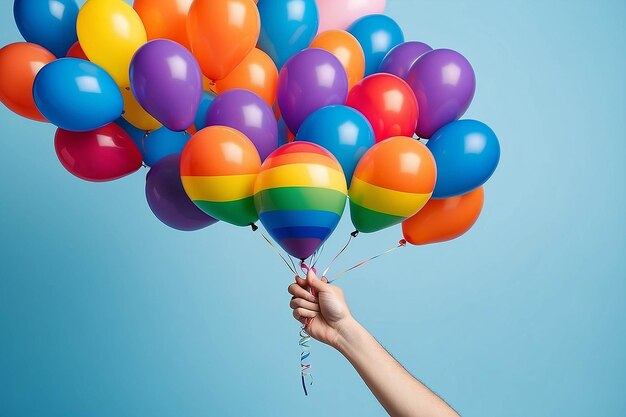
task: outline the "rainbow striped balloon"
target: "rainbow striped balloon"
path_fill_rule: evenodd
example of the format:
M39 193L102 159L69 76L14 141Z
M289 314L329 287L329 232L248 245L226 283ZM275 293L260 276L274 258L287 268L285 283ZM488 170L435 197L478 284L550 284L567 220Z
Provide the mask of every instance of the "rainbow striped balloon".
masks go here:
M294 142L283 146L272 153L264 162L255 183L254 194L255 205L261 222L275 241L288 253L298 259L304 260L312 255L334 231L344 211L347 195L346 180L340 164L330 152L315 144L308 142Z
M261 166L261 161L255 146L247 137L237 130L222 126L213 126L201 130L194 135L187 144L182 153L180 170L182 183L189 198L204 212L217 219L239 226L247 226L253 224L258 219L253 200L254 182Z
M437 172L435 160L427 147L415 139L407 137L394 137L378 143L366 152L356 168L350 187L350 208L352 221L358 231L366 233L374 232L400 223L420 211L431 197L436 182Z

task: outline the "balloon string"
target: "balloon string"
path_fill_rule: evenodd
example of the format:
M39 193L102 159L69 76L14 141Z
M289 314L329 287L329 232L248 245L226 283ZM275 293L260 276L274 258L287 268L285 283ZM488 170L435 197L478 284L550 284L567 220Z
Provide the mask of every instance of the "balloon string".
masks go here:
M395 251L400 248L405 247L407 243L406 240L403 239L399 241L398 245L387 250L379 254L369 258L343 271L336 276L332 279L328 281L329 284L333 283L340 279L346 274L351 271L358 268L371 261L390 253Z
M324 250L325 244L321 244L323 245L315 251L313 255L312 262L312 267L316 267L315 266L321 257L322 254Z
M295 265L291 259L290 257L291 263L292 265L289 264L285 258L270 240L264 233L260 233L263 238L277 255L278 255L289 269L294 275L298 275Z
M339 252L332 260L328 266L324 271L322 274L322 277L325 277L335 262L346 250L350 244L353 238L357 237L359 233L356 229L355 231L351 233L349 238L347 242L344 246Z
M302 349L300 356L301 380L303 389L305 396L308 396L308 391L306 385L307 376L310 380L309 385L313 384L311 372L310 373L311 365L307 360L311 353L311 349L310 345L311 337L307 332L306 329L310 324L312 320L311 318L306 318L305 322L300 331L299 345ZM317 272L314 266L309 267L303 260L300 264L301 269L306 276L310 270L317 274ZM312 288L309 288L310 293L315 296L316 294Z

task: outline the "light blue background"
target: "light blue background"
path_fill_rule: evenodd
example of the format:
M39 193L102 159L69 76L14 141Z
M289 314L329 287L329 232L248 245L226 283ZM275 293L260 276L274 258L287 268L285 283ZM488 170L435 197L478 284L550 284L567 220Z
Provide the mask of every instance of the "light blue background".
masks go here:
M485 214L468 236L449 244L407 248L371 264L342 283L354 314L407 368L467 416L617 416L626 414L626 275L625 270L626 111L624 1L547 1L541 0L429 1L389 0L388 13L404 27L407 38L462 51L476 67L479 89L468 116L486 121L500 136L503 153L501 165L487 188ZM151 215L143 196L145 171L111 184L82 183L64 171L53 152L53 127L24 120L1 108L0 154L0 417L65 416L117 417L134 416L379 416L385 414L352 369L336 351L316 343L311 356L315 381L310 397L304 398L299 383L297 327L288 308L290 275L257 234L220 224L198 233L185 234L166 229ZM398 228L377 235L360 237L340 264L346 265L393 245L401 235ZM12 20L10 1L3 1L0 12L0 43L21 40ZM351 227L345 222L327 247L325 261L343 243Z

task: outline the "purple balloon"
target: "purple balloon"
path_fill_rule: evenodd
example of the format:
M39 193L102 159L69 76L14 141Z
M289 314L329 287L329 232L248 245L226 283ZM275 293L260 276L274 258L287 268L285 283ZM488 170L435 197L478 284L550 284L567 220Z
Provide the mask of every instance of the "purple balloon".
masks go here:
M466 58L457 52L446 49L439 49L427 53L421 56L410 69L407 79L416 96L420 110L420 114L417 126L416 133L420 138L429 138L439 129L445 125L459 119L466 111L471 103L475 92L476 82L474 70Z
M379 72L392 74L406 80L409 71L413 64L424 54L433 50L430 46L424 43L415 41L406 42L396 46L386 55L381 65Z
M146 196L150 209L160 221L172 228L183 231L193 231L202 229L218 222L200 210L189 198L184 190L180 176L180 154L175 154L163 158L151 168L146 177Z
M202 75L199 65L193 55L184 46L169 40L159 39L148 42L137 51L132 60L130 68L130 78L132 90L140 105L151 115L172 131L184 131L192 126L200 103L203 89L203 82Z
M219 94L210 106L205 119L206 126L226 126L238 130L250 139L258 150L261 160L265 160L269 154L278 148L278 128L276 119L273 111L266 102L257 95L247 90L237 89Z
M312 48L302 51L290 58L280 71L277 90L278 103L283 117L289 129L293 134L297 134L301 125L307 117L317 110L328 105L344 105L348 92L348 80L345 70L339 60L333 55L325 50Z

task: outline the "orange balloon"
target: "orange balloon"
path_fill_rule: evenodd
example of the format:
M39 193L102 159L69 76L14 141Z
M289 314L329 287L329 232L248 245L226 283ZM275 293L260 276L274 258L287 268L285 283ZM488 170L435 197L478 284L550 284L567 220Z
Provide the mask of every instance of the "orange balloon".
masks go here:
M51 52L38 45L25 42L18 42L6 46L0 49L0 101L12 111L22 116L33 120L45 122L47 121L37 108L32 94L34 81L37 74L45 65L57 59Z
M278 71L274 62L267 54L259 49L254 48L234 70L224 79L216 82L217 93L221 93L235 89L246 89L260 96L269 106L273 105L276 99L276 95L278 75Z
M66 57L76 58L85 60L89 61L89 60L85 53L80 45L80 44L77 40L68 51L66 55Z
M189 11L187 22L188 33L193 53L197 59L205 76L212 80L222 80L240 64L256 45L260 32L260 18L258 10L253 0L211 0L209 1L194 1Z
M191 47L187 32L187 16L193 0L135 0L133 7L141 19L145 27L149 40L158 39L170 39L182 45L191 51Z
M328 30L317 35L310 47L315 48L323 49L335 55L341 63L345 69L348 77L349 90L364 77L365 69L365 56L362 47L356 38L351 34L342 30Z
M452 240L459 237L471 229L479 217L484 203L484 189L481 187L465 195L444 199L431 199L421 211L403 223L402 227L404 238L409 242L415 245L422 245Z

